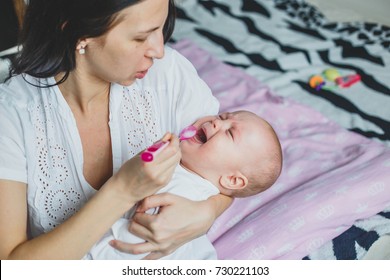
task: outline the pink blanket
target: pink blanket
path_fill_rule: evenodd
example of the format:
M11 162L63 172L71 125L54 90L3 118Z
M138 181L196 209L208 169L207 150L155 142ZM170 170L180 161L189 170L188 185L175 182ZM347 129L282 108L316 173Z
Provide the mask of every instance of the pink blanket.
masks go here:
M220 259L300 259L349 228L356 220L367 218L390 206L390 150L381 144L344 129L312 109L275 95L268 87L239 69L222 63L189 41L181 41L173 46L191 61L221 103L221 111L229 111L244 109L254 112L266 119L273 125L281 140L284 156L284 169L278 181L268 190L251 198L236 199L233 204L215 223L209 232L209 236L216 248Z

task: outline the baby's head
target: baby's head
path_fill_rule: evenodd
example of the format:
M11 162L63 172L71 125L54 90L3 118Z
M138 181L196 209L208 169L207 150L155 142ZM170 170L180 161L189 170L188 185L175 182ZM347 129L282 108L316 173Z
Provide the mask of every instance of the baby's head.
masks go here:
M194 126L198 129L197 135L191 139L181 142L181 147L182 157L181 164L186 168L210 181L219 188L220 192L226 195L237 197L244 197L256 194L269 188L276 180L280 174L282 166L282 156L281 147L277 136L273 129L266 121L255 114L247 111L238 111L231 113L223 113L218 116L210 116L202 118L195 122Z

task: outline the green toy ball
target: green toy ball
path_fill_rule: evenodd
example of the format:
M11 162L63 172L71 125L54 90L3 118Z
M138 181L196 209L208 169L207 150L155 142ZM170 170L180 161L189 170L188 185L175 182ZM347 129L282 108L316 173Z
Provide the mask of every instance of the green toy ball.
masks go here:
M323 73L323 74L327 80L334 82L336 78L340 77L341 76L339 72L336 69L332 68L328 68L330 69L326 69Z

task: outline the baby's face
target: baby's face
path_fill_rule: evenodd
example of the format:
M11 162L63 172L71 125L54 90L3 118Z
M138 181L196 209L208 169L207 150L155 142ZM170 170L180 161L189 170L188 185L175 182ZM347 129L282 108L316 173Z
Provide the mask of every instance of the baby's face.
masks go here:
M240 170L244 166L256 161L264 154L268 152L267 148L268 134L270 134L269 127L264 120L252 113L245 111L240 111L231 113L223 113L218 116L210 116L202 118L195 122L194 126L198 129L196 136L188 140L181 142L182 160L182 164L187 168L207 179L214 175L216 176L237 170Z

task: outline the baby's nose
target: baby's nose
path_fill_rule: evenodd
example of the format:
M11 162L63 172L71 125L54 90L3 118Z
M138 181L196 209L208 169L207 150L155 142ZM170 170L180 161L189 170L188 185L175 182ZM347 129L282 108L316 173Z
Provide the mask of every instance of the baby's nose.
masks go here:
M203 124L202 127L208 137L210 137L214 135L220 128L220 122L213 120L212 120Z
M220 119L216 119L212 121L212 125L214 129L218 129L221 127L222 121Z

